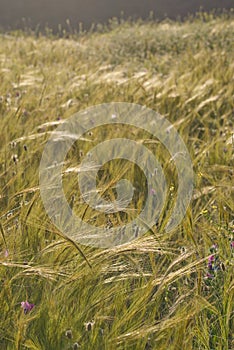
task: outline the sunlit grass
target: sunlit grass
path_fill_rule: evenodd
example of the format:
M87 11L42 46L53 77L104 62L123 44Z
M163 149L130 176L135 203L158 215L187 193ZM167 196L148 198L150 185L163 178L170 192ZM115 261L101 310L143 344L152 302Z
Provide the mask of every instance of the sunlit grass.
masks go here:
M0 49L0 209L0 269L1 283L0 348L4 350L17 349L33 349L60 350L76 348L76 342L84 349L163 349L232 349L234 291L233 278L233 251L229 245L233 239L234 219L233 173L234 87L234 22L231 14L218 17L207 15L185 22L118 24L114 20L109 29L102 28L96 33L69 34L67 38L20 33L1 34ZM103 195L112 200L116 197L114 181L126 177L134 183L137 194L125 215L112 214L108 216L86 207L81 200L77 183L77 168L86 153L105 138L127 137L140 142L157 154L169 183L168 200L158 223L144 236L126 245L103 250L79 245L61 235L47 216L40 198L38 168L45 143L54 129L74 113L93 105L113 101L131 102L147 106L165 116L178 130L189 150L194 165L195 187L192 202L181 225L171 233L165 233L165 225L169 218L171 206L176 197L177 181L176 171L165 148L149 135L133 128L97 128L77 142L66 158L63 175L67 198L76 214L88 222L108 229L108 225L116 226L133 218L142 207L145 197L144 176L140 170L127 162L109 162L99 174L98 187ZM213 278L207 278L207 264L210 246L218 244L218 269ZM26 300L36 305L29 313L24 314L20 303Z

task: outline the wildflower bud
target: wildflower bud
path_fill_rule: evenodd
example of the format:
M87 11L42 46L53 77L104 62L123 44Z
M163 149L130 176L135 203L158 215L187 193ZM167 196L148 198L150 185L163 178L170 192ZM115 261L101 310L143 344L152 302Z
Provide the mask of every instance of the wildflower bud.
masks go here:
M68 339L72 339L72 331L71 330L67 330L65 333L65 334Z
M152 195L156 195L156 190L152 188L150 190L150 194Z
M13 162L16 164L18 162L18 158L17 154L14 154L12 157Z
M221 262L220 265L221 270L224 271L226 270L225 266L223 262Z
M84 324L86 329L86 331L91 331L95 323L94 321L90 321L92 322L88 322Z
M21 301L21 307L23 308L24 312L24 314L26 314L32 310L34 308L35 304L32 304L27 301L23 301L22 303Z
M28 112L25 108L22 113L23 116L26 117L27 117L29 113Z
M76 349L80 348L80 346L78 342L77 342L73 344L73 350L78 350Z
M91 323L88 323L86 329L87 331L91 331L92 327Z

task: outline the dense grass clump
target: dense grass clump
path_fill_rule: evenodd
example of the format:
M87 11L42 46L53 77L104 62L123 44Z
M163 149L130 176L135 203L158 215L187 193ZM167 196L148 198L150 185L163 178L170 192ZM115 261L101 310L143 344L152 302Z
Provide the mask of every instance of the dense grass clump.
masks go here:
M234 345L232 337L234 328L233 313L234 298L233 261L234 199L233 192L234 68L234 23L232 15L216 17L205 15L183 23L166 21L161 23L116 23L95 33L69 34L66 38L19 33L1 34L0 49L0 277L1 284L0 348L4 350L17 349L59 350L70 349L130 349L134 350L155 349L167 350L178 349L233 349ZM169 184L166 206L157 224L144 236L125 245L107 249L82 246L63 236L51 222L45 211L40 197L38 168L44 146L52 131L64 120L76 112L94 105L114 101L129 102L147 106L165 116L178 130L189 150L194 167L195 185L192 202L182 223L172 232L166 233L165 228L176 193L177 185L176 170L166 149L142 130L110 127L95 129L71 149L64 164L64 187L68 201L73 207L75 213L86 221L106 228L109 224L116 226L133 218L142 207L146 196L144 176L140 170L130 162L113 161L106 164L100 172L97 181L101 194L112 201L115 197L115 181L127 177L134 185L136 193L127 213L105 215L86 207L79 194L76 173L66 170L79 165L83 157L92 147L105 139L116 137L127 137L142 143L157 155Z

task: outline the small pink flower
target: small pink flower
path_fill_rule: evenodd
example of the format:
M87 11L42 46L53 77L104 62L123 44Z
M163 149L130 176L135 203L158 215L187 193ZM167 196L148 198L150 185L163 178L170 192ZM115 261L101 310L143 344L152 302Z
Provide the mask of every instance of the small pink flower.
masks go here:
M215 257L216 256L212 255L208 257L208 263L210 263L214 262L215 258Z
M150 194L153 195L157 194L156 193L155 189L151 188L150 190Z
M4 253L5 258L7 258L9 256L9 252L7 248Z
M27 301L23 301L22 303L21 301L21 306L23 309L25 314L26 314L31 311L34 307L36 305L32 304L31 304Z
M205 277L206 279L210 279L214 277L212 274L208 273L207 273Z
M234 249L234 241L232 241L231 244L230 244L232 249Z

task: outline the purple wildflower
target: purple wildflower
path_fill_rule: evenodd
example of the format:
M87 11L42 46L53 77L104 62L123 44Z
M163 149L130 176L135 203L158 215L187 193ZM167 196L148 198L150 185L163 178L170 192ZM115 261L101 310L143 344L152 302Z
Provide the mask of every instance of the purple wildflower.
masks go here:
M209 262L208 265L208 270L212 271L213 270L214 270L213 266L211 262Z
M212 255L208 257L208 263L210 263L214 262L215 258L215 257L216 256Z
M234 250L234 241L231 241L230 245L232 250L233 248Z
M23 309L25 314L26 314L31 311L34 307L36 305L32 304L31 304L27 301L23 301L22 303L21 301L21 306Z

